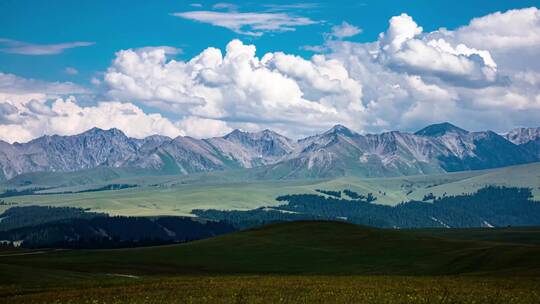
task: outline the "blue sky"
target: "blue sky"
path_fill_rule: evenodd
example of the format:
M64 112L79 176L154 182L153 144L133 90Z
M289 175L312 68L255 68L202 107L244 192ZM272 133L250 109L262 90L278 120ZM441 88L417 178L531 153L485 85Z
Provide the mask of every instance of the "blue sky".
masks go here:
M171 13L199 10L211 10L218 1L109 1L105 0L87 1L29 1L25 0L11 1L2 0L0 4L0 37L35 44L50 44L80 41L95 42L92 46L69 49L57 55L30 56L0 52L0 70L22 76L53 81L72 81L87 85L94 74L106 69L114 57L115 52L121 49L167 45L181 48L184 52L178 56L187 60L209 46L223 48L232 38L239 38L248 43L255 43L260 54L272 51L282 51L308 57L313 53L300 49L304 45L322 44L322 33L330 31L331 26L346 21L362 29L362 33L349 40L359 42L376 40L378 34L386 29L389 18L404 12L414 17L415 21L429 31L444 27L451 29L467 23L470 19L497 11L538 5L539 1L376 1L322 1L299 3L307 6L297 9L284 9L292 14L307 17L319 23L297 27L294 32L266 33L261 37L247 37L224 28L175 17ZM289 4L290 1L248 1L242 2L230 2L237 4L239 12L253 12L270 11L276 6ZM79 73L73 76L64 71L68 67L74 67ZM198 2L202 7L189 5Z
M414 131L431 123L448 121L470 130L491 129L501 133L514 127L540 126L540 1L373 1L253 1L231 2L208 1L49 1L0 0L0 141L24 141L46 134L76 134L92 127L119 128L131 136L142 137L157 133L170 136L187 135L198 137L220 136L236 128L252 131L270 128L293 138L324 131L339 122L361 133L395 130Z

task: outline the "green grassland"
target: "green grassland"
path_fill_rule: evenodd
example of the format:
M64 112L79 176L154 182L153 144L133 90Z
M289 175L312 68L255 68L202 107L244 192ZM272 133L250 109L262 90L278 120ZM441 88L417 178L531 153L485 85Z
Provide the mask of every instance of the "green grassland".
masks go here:
M540 247L534 244L483 241L472 238L462 239L451 237L433 237L414 231L369 228L340 222L313 222L309 221L268 225L260 228L179 245L116 250L88 251L65 251L10 257L4 256L2 262L7 264L23 266L30 262L33 267L100 273L111 272L137 275L168 274L236 274L255 273L340 275L387 274L415 275L508 272L530 273L537 274L540 269ZM534 229L530 234L540 235L538 229Z
M11 286L0 290L0 303L86 303L90 304L103 303L341 303L430 304L456 304L460 303L475 304L481 303L500 304L536 304L540 299L538 291L540 287L540 280L527 278L455 277L363 276L318 276L232 275L230 276L184 276L164 278L138 278L134 279L108 278L106 282L89 282L84 285L71 284L65 287L39 288L20 288Z
M339 222L297 222L276 224L204 240L169 246L108 250L0 250L0 303L540 303L540 228L449 229L388 230L363 227ZM248 209L279 204L275 199L279 195L301 193L315 193L315 189L338 190L349 189L361 193L374 193L378 203L391 205L412 199L421 199L425 194L448 195L472 192L487 185L530 187L536 199L540 199L540 163L498 169L433 175L367 179L350 176L325 180L274 180L257 178L257 171L244 170L204 173L182 176L103 168L73 173L37 173L25 175L1 184L0 189L20 189L45 188L37 194L2 198L6 202L28 205L75 206L119 215L187 215L193 208ZM67 191L75 192L98 188L108 184L130 184L138 187L117 190L58 194ZM12 205L0 205L0 212Z
M462 193L473 193L478 189L486 185L521 187L531 188L534 196L536 200L540 200L540 162L531 164L508 167L492 170L483 171L482 174L476 175L469 178L454 181L450 183L427 188L419 189L409 196L412 198L421 198L423 195L431 192L439 197L446 192L449 194Z
M314 193L315 189L342 190L347 188L360 193L373 193L377 198L376 203L392 205L412 199L422 199L424 195L432 192L436 195L469 193L488 185L498 185L527 187L532 188L535 199L540 199L540 163L489 170L460 172L444 174L387 178L362 178L350 176L326 180L261 180L257 175L257 171L245 170L236 170L221 172L202 173L185 176L171 175L156 175L151 172L144 172L103 168L74 173L28 174L1 184L0 189L48 188L37 192L41 195L31 195L7 197L5 201L25 205L71 206L91 209L97 211L120 215L188 215L192 209L248 209L279 204L275 199L278 195L305 193ZM60 194L60 192L77 192L101 187L108 184L126 184L138 186L130 189ZM0 212L7 209L10 205L0 205Z
M448 238L462 240L470 240L486 242L491 242L515 244L519 244L540 245L540 229L537 227L506 227L504 228L493 228L489 229L483 228L460 228L444 229L436 228L412 229L406 230L410 233L426 236Z
M154 247L108 250L73 250L25 253L12 251L0 254L0 302L13 303L191 303L275 303L279 302L328 303L536 303L540 300L540 246L536 241L540 235L540 228L516 229L521 236L517 241L507 235L516 228L474 230L469 234L467 228L447 235L447 230L388 230L363 227L339 222L295 222L277 224L185 244Z
M287 193L312 192L319 182L311 181L266 181L264 182L230 182L220 183L166 184L155 186L145 186L127 189L110 191L89 192L68 194L34 195L5 198L9 202L15 202L19 205L36 205L67 206L89 208L95 211L105 212L110 214L146 216L157 215L189 215L192 209L201 208L240 209L249 209L264 205L274 205L279 203L274 199L280 195Z

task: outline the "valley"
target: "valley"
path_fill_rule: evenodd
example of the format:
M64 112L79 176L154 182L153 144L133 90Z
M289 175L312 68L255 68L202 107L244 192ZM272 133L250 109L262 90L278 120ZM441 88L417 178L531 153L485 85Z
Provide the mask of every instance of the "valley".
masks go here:
M274 199L280 195L306 193L316 194L315 189L343 190L350 189L360 193L372 193L377 199L376 204L393 205L410 200L421 200L425 195L432 193L437 196L470 193L488 185L530 188L535 199L540 199L540 162L506 168L428 175L381 178L364 178L353 176L347 176L329 179L315 179L281 180L254 179L252 171L257 169L202 173L185 176L128 174L106 169L87 171L78 175L84 174L89 178L82 180L73 177L74 173L34 174L0 184L5 189L47 188L36 192L40 195L25 195L0 198L7 203L0 205L0 212L14 205L19 206L33 205L88 208L95 211L118 215L144 216L165 215L178 215L191 216L191 209L247 210L263 206L272 206L280 203ZM128 184L137 186L126 189L80 192L100 188L111 184ZM64 192L78 192L60 194Z

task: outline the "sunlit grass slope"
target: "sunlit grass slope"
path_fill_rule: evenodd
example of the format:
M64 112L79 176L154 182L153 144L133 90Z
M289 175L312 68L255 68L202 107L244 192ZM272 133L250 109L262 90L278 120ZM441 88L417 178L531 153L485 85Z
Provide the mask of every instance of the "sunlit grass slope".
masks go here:
M532 188L536 199L540 199L540 163L491 170L462 172L445 174L388 178L375 178L371 179L348 176L330 180L257 180L249 170L196 174L188 176L172 176L168 175L144 176L115 173L119 177L105 180L83 183L78 179L71 183L67 182L65 177L57 179L62 186L40 191L40 195L31 195L10 197L3 200L24 205L38 204L43 205L80 207L113 214L128 215L188 215L192 209L251 209L262 206L269 206L279 204L275 199L278 195L305 193L315 193L315 189L341 190L348 189L365 194L371 192L377 197L376 203L393 205L412 199L422 199L424 195L431 192L439 196L445 193L449 195L474 191L487 185L501 185L527 187ZM100 187L111 183L137 185L138 187L128 189L64 194L49 194L55 192L78 191ZM35 185L46 185L50 188L56 177L34 177ZM94 172L90 176L103 175L110 176L101 171L100 175ZM0 211L9 207L0 205Z

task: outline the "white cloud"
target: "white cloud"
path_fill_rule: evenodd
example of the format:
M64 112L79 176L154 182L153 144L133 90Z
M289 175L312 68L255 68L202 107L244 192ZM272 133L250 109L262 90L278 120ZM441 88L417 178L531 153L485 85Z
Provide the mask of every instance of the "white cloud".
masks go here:
M530 52L512 51L512 58L501 57L501 50L486 47L457 39L461 34L443 29L427 33L406 14L392 18L389 29L374 43L357 43L333 41L327 45L332 49L328 56L341 61L348 70L350 77L360 82L363 87L363 99L366 106L367 119L362 126L364 130L375 132L385 129L417 129L429 123L444 121L451 121L470 129L494 129L501 131L518 126L537 126L540 113L538 98L540 91L540 67ZM516 62L521 60L530 62L526 68L517 69ZM510 11L511 18L519 18L520 12ZM508 21L505 17L495 14L499 19ZM491 19L491 15L477 19ZM466 27L462 27L457 31L465 31Z
M530 8L511 10L504 12L497 12L486 16L475 18L467 25L459 28L455 31L445 32L445 39L459 41L475 48L489 50L495 61L499 63L501 72L505 72L508 74L513 74L533 69L540 70L540 60L537 60L539 54L540 44L540 9L533 7Z
M96 77L92 77L90 81L92 85L93 84L94 86L98 86L101 85L102 81L98 78Z
M204 105L204 100L194 94L188 95L185 87L190 85L193 81L188 73L182 69L186 64L182 62L178 62L173 60L167 61L165 50L155 49L144 51L125 50L117 52L113 65L108 70L104 78L105 83L110 87L109 95L119 100L126 100L135 99L159 107L164 107L171 111L179 113L184 112L184 105Z
M422 27L418 26L410 16L404 14L390 18L388 30L380 35L378 57L382 63L392 68L403 72L438 77L446 81L452 81L459 85L468 86L486 85L497 81L497 66L488 51L471 48L461 43L455 46L442 38L434 38L435 35L424 34Z
M139 108L132 104L116 102L101 102L94 106L80 106L74 97L63 99L57 99L51 102L41 99L18 100L9 96L0 96L0 139L9 142L17 141L22 142L47 134L71 135L80 133L94 127L99 127L104 129L117 128L122 130L129 136L140 138L154 134L161 134L171 136L176 136L184 134L178 127L159 114L146 114Z
M34 44L10 39L0 38L0 51L7 53L19 54L22 55L54 55L62 53L64 50L79 47L83 47L90 46L96 44L93 42L84 42L86 41L73 42L54 44Z
M331 29L330 35L337 38L337 39L341 39L354 36L360 34L363 30L359 28L344 21L339 25L334 25Z
M472 19L470 23L466 26L459 28L455 33L456 38L461 41L470 45L491 50L510 49L533 47L540 45L540 9L533 7L532 8L511 10L504 12L498 12L481 17Z
M231 3L221 2L213 5L212 8L215 9L220 10L218 9L223 9L231 11L237 11L238 7L237 5Z
M87 90L71 83L49 83L0 73L0 135L27 139L45 132L65 134L100 123L102 127L118 127L133 136L143 136L150 133L183 134L199 137L220 136L236 127L252 131L268 128L296 137L312 134L339 122L359 131L372 132L400 129L414 130L433 122L450 121L471 130L484 129L506 130L518 126L536 126L540 115L540 63L537 59L540 45L536 38L538 30L537 9L526 9L494 14L474 19L470 24L452 31L444 29L426 33L410 16L403 14L390 20L388 29L375 41L367 43L355 43L338 39L328 39L319 51L325 51L326 55L316 55L308 59L280 52L256 55L256 47L234 39L226 47L225 52L211 46L187 61L173 59L174 52L162 46L119 51L102 78L91 81L106 91L104 96L113 101L82 106L65 95L88 94ZM228 25L232 30L261 32L265 30L234 22ZM162 114L145 114L142 109L159 112ZM498 36L510 43L497 42ZM106 107L112 107L111 113L106 113Z
M403 13L399 16L393 16L389 21L389 27L386 32L380 34L380 42L384 51L393 52L399 51L404 43L412 39L416 36L422 33L423 28L417 25L415 21L408 15Z
M493 56L491 49L457 39L461 34L443 29L428 33L408 15L403 14L390 19L388 28L376 41L369 43L355 43L331 39L323 46L327 54L314 56L309 60L293 55L278 52L265 54L259 59L255 54L255 45L246 45L235 39L227 47L224 56L219 49L208 48L187 62L169 60L162 54L155 58L153 54L119 53L105 77L110 96L134 101L175 113L183 117L198 117L226 122L227 127L235 128L241 126L248 129L267 128L277 129L295 137L318 131L334 123L342 123L360 131L375 132L391 129L416 129L433 122L451 121L472 129L492 129L496 127L502 130L519 125L534 125L538 123L534 114L540 115L539 102L540 68L530 67L520 72L506 73L512 64ZM512 18L521 15L511 11ZM116 78L124 81L108 81ZM465 26L457 31L465 31Z
M142 137L154 134L162 134L172 136L184 134L182 130L160 114L146 114L138 107L130 103L101 101L93 105L81 106L75 97L68 95L75 94L86 96L87 90L71 83L49 82L23 78L12 74L0 73L0 140L11 142L17 141L22 142L47 134L71 135L79 133L96 126L104 129L119 128L132 137Z
M309 60L279 52L266 54L260 59L255 56L255 45L246 45L238 40L233 40L227 45L224 57L219 49L208 48L187 62L168 60L164 53L157 50L139 53L129 50L118 52L115 60L105 75L105 82L109 88L109 95L119 100L128 100L138 102L183 116L193 116L228 121L229 126L254 122L267 126L284 122L299 125L322 125L327 126L340 120L353 121L352 114L360 115L364 108L361 101L362 87L358 82L350 78L346 69L340 62L318 55ZM341 114L338 109L345 109Z
M344 21L339 25L332 26L331 31L327 33L323 33L324 41L323 45L305 45L300 47L300 49L316 53L323 53L329 51L329 45L335 40L342 40L342 39L354 36L362 32L362 29L361 29Z
M304 50L316 53L321 53L325 52L328 48L326 46L322 45L305 45L300 47L301 50Z
M0 93L21 94L31 94L33 93L43 95L57 96L69 94L84 94L89 93L88 90L80 86L70 82L46 82L44 81L19 77L13 74L4 73L0 72Z
M76 68L72 67L66 67L64 71L68 74L71 75L76 75L78 74L78 70Z
M220 120L203 118L191 116L177 122L178 127L190 136L198 138L207 138L221 136L231 132L233 129L225 122Z
M151 52L155 50L162 51L167 55L176 55L183 54L183 50L184 49L175 47L169 46L146 46L148 47L143 47L134 49L135 52L142 53L147 53Z
M245 13L233 11L226 12L210 11L190 11L186 12L176 13L172 15L186 19L210 24L216 26L223 27L233 31L239 34L253 36L261 36L266 32L275 32L294 31L296 27L309 25L318 23L306 17L294 16L290 14L281 12L245 12Z

